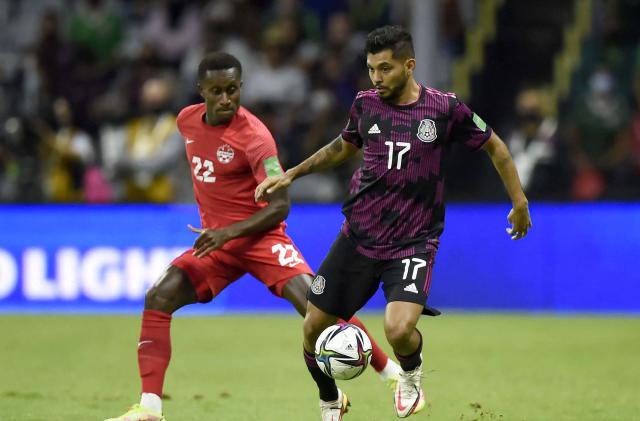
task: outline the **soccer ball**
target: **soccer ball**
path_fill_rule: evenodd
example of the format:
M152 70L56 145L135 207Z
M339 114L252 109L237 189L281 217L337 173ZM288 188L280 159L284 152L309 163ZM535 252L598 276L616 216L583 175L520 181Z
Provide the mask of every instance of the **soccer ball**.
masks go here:
M322 332L315 344L315 357L318 365L325 374L337 380L350 380L360 375L366 368L370 361L372 353L372 346L370 340L364 331L354 325L345 323L330 326Z

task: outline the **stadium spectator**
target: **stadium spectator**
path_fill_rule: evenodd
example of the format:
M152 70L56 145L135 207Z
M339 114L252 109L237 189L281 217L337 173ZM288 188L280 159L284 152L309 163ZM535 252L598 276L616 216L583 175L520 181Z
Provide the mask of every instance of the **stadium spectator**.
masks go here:
M53 112L55 119L54 128L43 124L38 126L43 140L43 160L45 164L44 177L46 196L49 200L56 202L83 202L85 183L85 178L87 171L95 162L96 156L92 139L87 133L76 125L71 106L68 100L64 98L57 98L53 104Z
M37 76L39 81L39 95L42 102L46 104L63 95L71 89L70 82L68 76L75 64L74 59L74 52L72 46L63 36L61 32L60 21L60 17L58 13L55 9L48 9L43 13L39 25L39 34L34 48L34 52L36 60Z
M300 156L298 152L298 135L295 129L301 118L309 117L307 103L310 86L307 75L297 66L295 56L298 34L295 25L289 24L273 24L266 29L263 36L260 63L252 73L247 72L244 81L246 87L243 91L243 99L259 118L263 119L268 127L283 146L282 151L282 158L284 162L296 161Z
M640 45L638 45L636 52L633 80L633 88L635 109L632 117L630 131L630 142L632 169L627 185L630 186L630 197L636 199L640 199L640 187L638 187L640 180Z
M308 83L307 76L290 62L289 57L295 46L295 34L290 26L279 26L273 25L266 29L263 37L262 54L262 64L252 73L247 75L244 80L246 85L244 97L247 104L252 105L270 103L275 105L281 110L289 110L293 107L302 105L307 97L308 91Z
M323 67L329 87L335 94L340 106L344 109L348 109L354 94L357 92L356 85L358 76L364 73L362 63L363 52L361 47L364 42L365 37L364 33L354 31L347 14L340 12L333 14L329 17L326 32L325 48L321 58L321 65L326 60L331 61Z
M576 200L594 200L599 198L605 193L616 195L614 181L618 181L628 166L628 139L626 130L630 120L630 110L626 98L617 91L615 78L607 67L598 67L590 75L587 92L580 98L575 106L568 122L568 138L571 156L575 173L573 181L572 194Z
M344 123L342 117L354 93L367 87L369 82L361 60L363 36L371 27L391 21L411 21L411 2L390 2L386 0L307 0L250 1L242 0L199 0L188 2L176 0L22 0L2 3L0 7L0 56L0 116L2 120L18 115L20 121L50 120L46 114L57 97L65 97L73 111L76 126L95 138L103 131L114 131L113 118L132 120L140 108L140 91L146 80L168 73L178 74L173 86L174 104L184 104L198 100L194 69L202 56L209 51L227 51L240 59L246 69L244 100L277 136L284 164L292 166L317 147L326 134ZM606 63L616 81L617 91L626 95L632 91L630 72L640 33L636 22L640 8L635 0L615 0L610 2L594 2L592 39L585 41L582 69L591 69L596 61ZM430 58L435 74L430 84L446 89L450 82L452 60L462 52L465 28L473 26L479 10L473 0L439 0L436 5L440 19L436 29L438 48ZM578 196L597 197L600 189L605 197L625 198L635 191L628 163L619 170L592 163L592 169L577 171L584 147L592 143L593 133L583 133L584 121L576 125L570 117L571 142L559 141L561 159L570 144L577 175L575 185ZM294 187L290 194L297 199L326 201L343 193L335 185L335 177L346 178L352 169L346 167L340 174L322 175L316 190ZM457 169L452 167L450 179L459 200L497 199L492 181L483 179L482 186L456 186ZM571 197L571 184L565 183L553 187L567 190L563 193L545 189L541 197L550 198ZM629 137L632 141L612 155L630 147L633 156L635 137ZM635 135L627 115L627 133ZM509 115L509 110L495 109L496 114ZM528 192L537 198L536 187L528 187ZM611 132L623 133L624 128L612 128ZM583 112L574 115L585 120ZM485 101L478 95L473 101Z
M71 41L78 47L89 52L94 60L99 61L108 62L116 51L124 36L123 27L124 23L119 13L116 3L108 0L83 0L75 3L75 11L70 20L69 25L69 36Z
M527 88L519 93L516 100L517 126L506 136L505 140L508 145L520 177L523 188L527 194L534 198L544 197L558 191L560 187L566 187L563 182L562 166L560 161L558 135L558 123L556 119L548 114L545 109L544 94L541 89Z
M182 141L175 123L175 114L171 112L172 84L167 78L151 78L144 83L141 95L141 115L130 120L119 130L114 130L101 139L101 148L105 167L111 175L115 190L121 200L132 202L147 202L164 203L174 200L176 175L184 167L179 164L185 160L181 151Z
M179 63L186 50L192 46L200 44L202 21L201 1L186 2L181 0L163 0L165 1L146 2L144 9L144 16L139 34L143 42L152 45L164 61L175 64Z
M2 122L0 129L0 202L37 202L43 200L43 193L41 180L42 164L40 157L40 136L34 131L34 124L19 116L11 116Z

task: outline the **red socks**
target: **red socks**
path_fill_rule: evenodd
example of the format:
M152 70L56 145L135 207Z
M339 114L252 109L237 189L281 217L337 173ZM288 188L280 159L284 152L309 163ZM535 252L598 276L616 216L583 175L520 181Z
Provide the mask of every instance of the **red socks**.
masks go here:
M367 330L363 324L358 318L354 316L348 322L352 324L357 326L366 332L371 342L372 346L372 350L371 365L377 372L381 372L387 364L388 356L384 352L377 344Z
M171 356L170 328L172 315L157 310L143 310L142 325L138 347L138 361L143 393L153 393L162 397L164 378ZM371 364L377 372L382 371L387 363L388 357L376 343L357 316L348 321L364 330L370 338L372 346L372 355Z
M165 374L171 357L170 327L172 315L156 310L144 310L142 320L142 324L139 343L138 344L138 361L143 393L154 393L162 398L162 393Z

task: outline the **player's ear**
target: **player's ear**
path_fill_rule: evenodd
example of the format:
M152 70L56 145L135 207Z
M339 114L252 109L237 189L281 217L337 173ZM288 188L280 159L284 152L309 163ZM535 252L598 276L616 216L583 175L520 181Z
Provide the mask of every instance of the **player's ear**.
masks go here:
M199 82L197 82L196 86L199 94L204 100L204 94L201 86Z
M416 66L416 62L415 58L410 58L405 61L405 67L409 75L412 75L415 70Z

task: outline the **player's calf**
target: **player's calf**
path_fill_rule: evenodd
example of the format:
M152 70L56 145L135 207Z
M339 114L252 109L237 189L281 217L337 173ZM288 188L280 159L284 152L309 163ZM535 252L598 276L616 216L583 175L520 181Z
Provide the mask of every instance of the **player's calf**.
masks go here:
M395 389L394 402L396 413L398 417L403 418L416 413L423 409L425 405L425 396L421 385L422 379L422 335L414 327L414 331L417 332L419 341L417 349L407 355L403 355L397 352L395 352L402 369Z
M389 342L392 346L402 369L394 393L394 405L397 416L403 418L416 413L423 409L425 405L425 397L421 386L422 374L422 334L415 328L423 307L414 303L402 302L390 302L385 313L385 333Z
M358 317L354 316L348 322L362 329L368 336L371 342L372 350L371 365L379 375L381 379L391 390L395 390L396 385L399 378L400 367L391 359L387 355L378 345L374 338L369 333L365 326Z
M335 324L338 318L327 313L326 313L315 306L312 303L308 302L305 316L303 324L304 346L305 350L314 350L316 340L325 329L333 324Z
M385 334L388 341L396 353L407 355L413 352L418 345L420 334L415 327L415 323L407 321L392 323L385 321Z

